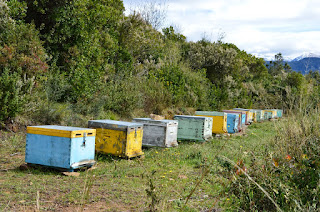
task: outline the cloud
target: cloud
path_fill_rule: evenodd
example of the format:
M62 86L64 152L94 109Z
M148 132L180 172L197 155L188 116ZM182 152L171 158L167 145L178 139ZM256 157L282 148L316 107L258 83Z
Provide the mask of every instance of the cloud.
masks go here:
M303 1L299 0L227 0L223 1L213 0L168 0L167 24L174 24L180 26L183 34L187 36L188 40L196 41L200 39L204 33L214 41L219 37L219 33L223 32L227 35L223 41L233 43L241 49L253 54L263 56L268 56L281 52L285 56L294 57L306 52L319 53L320 49L320 26L317 21L320 20L320 1L310 0ZM129 0L124 0L125 6Z

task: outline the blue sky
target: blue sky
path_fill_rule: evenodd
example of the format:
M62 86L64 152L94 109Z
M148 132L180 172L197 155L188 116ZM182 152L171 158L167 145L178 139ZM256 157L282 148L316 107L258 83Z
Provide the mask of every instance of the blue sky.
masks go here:
M306 52L311 53L320 54L320 0L214 0L166 0L167 13L165 26L173 25L178 27L182 34L186 36L189 41L196 41L202 38L204 34L212 41L216 41L220 34L225 34L223 41L233 43L243 50L254 55L270 59L277 53L281 52L285 58L294 58ZM160 0L123 0L126 9L132 8L136 5L151 1L164 2Z

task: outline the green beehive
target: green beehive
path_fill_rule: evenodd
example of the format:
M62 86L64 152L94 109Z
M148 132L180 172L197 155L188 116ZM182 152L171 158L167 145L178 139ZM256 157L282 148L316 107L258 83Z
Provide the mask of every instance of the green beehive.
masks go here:
M204 141L208 140L212 138L212 129L213 119L209 117L191 116L180 115L176 115L173 119L178 121L178 140L185 140L200 141Z
M255 113L255 120L256 122L260 122L264 119L263 118L262 110L254 109L249 110Z
M265 111L264 109L264 120L268 120L273 118L273 115L271 111Z
M227 133L227 113L222 112L210 111L196 111L195 114L197 116L211 117L213 121L212 128L212 133L216 134L220 134Z

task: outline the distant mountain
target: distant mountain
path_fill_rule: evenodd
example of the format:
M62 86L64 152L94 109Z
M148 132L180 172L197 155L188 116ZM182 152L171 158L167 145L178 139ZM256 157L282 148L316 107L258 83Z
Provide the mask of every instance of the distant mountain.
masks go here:
M289 62L299 61L306 58L320 58L320 55L319 55L312 53L303 53L303 54L298 57L297 57L294 59Z
M300 72L303 74L307 74L310 70L315 71L320 70L320 56L315 56L317 55L312 54L312 57L301 57L303 56L298 57L291 61L287 61L287 62L294 71Z

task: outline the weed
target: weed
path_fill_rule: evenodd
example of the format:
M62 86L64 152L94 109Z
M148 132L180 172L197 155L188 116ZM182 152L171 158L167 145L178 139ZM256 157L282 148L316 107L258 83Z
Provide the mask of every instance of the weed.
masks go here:
M80 211L83 211L84 209L85 204L89 202L88 201L90 196L90 194L94 181L95 175L91 174L90 169L86 170L86 174L85 181L82 193L80 204Z
M153 177L156 172L157 171L152 171L151 175L148 175L148 188L146 190L147 195L150 199L151 197L151 203L149 205L149 210L152 212L156 211L157 210L156 208L160 201L160 200L156 192L156 188L154 184L154 180Z

